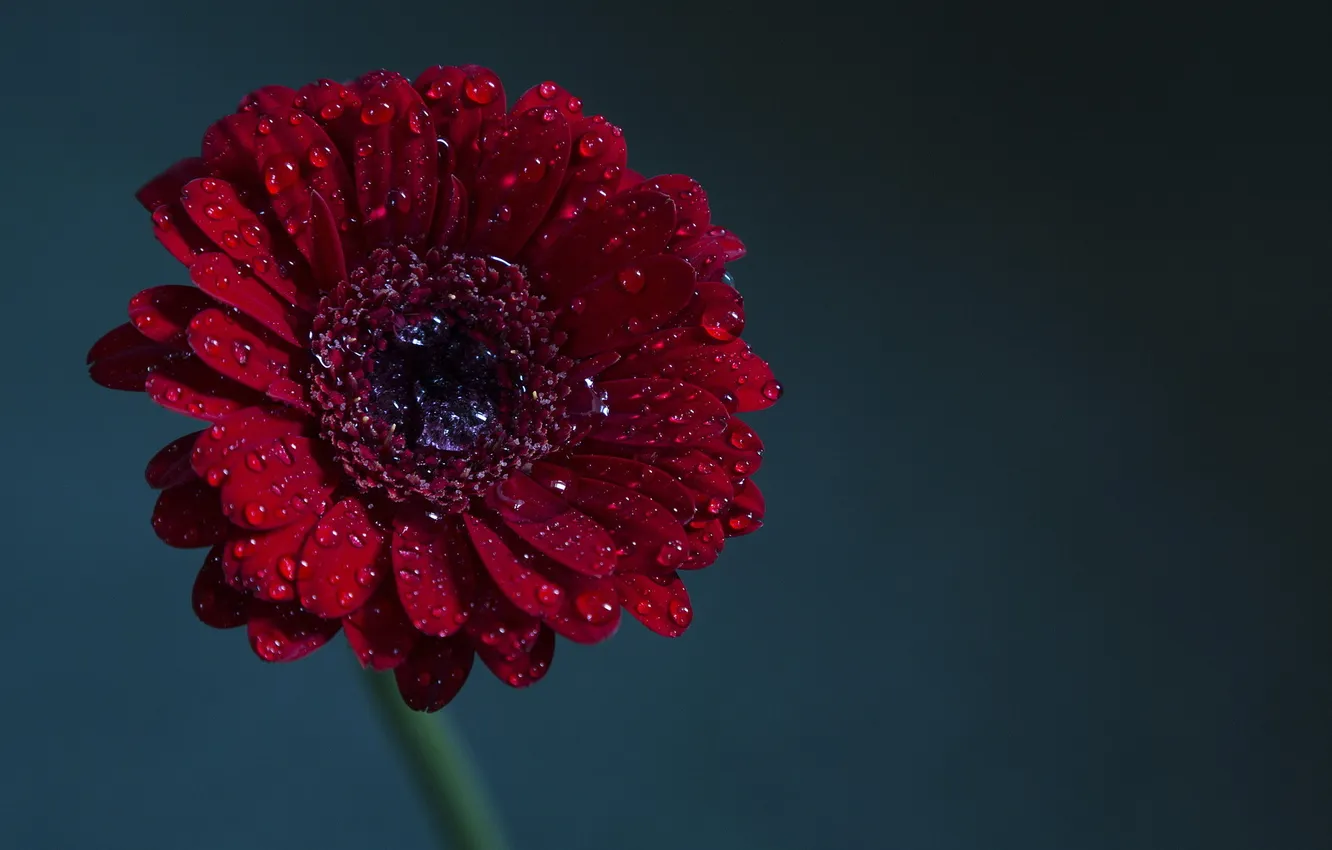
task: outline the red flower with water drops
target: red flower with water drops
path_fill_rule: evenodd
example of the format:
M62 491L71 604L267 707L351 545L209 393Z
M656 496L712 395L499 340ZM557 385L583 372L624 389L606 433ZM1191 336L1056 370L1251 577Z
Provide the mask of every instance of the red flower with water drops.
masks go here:
M204 133L201 156L180 161L139 190L159 241L186 266L193 285L156 285L130 299L129 320L102 337L88 354L93 379L109 388L135 391L206 426L171 442L148 462L146 480L161 491L151 522L170 546L208 549L192 598L199 619L216 628L246 627L253 652L266 661L295 661L342 632L364 666L393 671L405 702L417 710L438 710L458 692L477 657L509 686L524 687L546 675L558 636L593 644L616 632L623 609L657 634L679 636L694 616L681 573L713 564L727 539L759 528L765 503L753 479L763 446L737 414L768 408L782 393L767 364L742 341L743 306L724 269L745 252L738 238L712 223L703 188L682 174L646 179L628 168L623 133L552 82L532 87L510 110L497 75L481 66L436 67L414 81L381 70L346 85L325 79L297 90L275 86L258 90Z

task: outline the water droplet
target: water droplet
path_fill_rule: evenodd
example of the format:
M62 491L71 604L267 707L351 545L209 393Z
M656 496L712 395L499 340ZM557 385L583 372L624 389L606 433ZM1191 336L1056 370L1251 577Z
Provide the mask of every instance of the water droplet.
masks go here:
M467 79L464 85L464 94L467 99L478 105L486 105L491 103L495 98L498 92L498 83L494 79L487 77L472 77Z
M594 589L578 595L575 600L575 607L584 620L593 625L603 625L611 620L615 612L615 600L611 594L599 589Z
M393 119L395 112L394 108L391 104L383 102L373 102L363 105L360 114L360 121L367 126L377 126L385 124Z
M672 620L675 624L681 628L687 627L692 621L692 611L690 607L678 599L672 599L668 606L669 613Z
M286 155L279 155L270 159L263 169L265 189L272 195L276 195L295 184L299 179L299 168L295 159Z
M256 247L262 244L262 230L260 225L254 222L250 222L242 226L240 232L241 238L252 247Z
M734 532L743 532L751 529L755 527L758 521L756 517L750 512L737 512L728 518L727 524Z
M576 314L581 314L586 307L586 300L581 297L576 297L569 303L569 309Z
M247 453L245 461L248 468L255 472L261 472L265 467L265 461L261 458L257 452L252 451Z
M701 321L702 327L708 335L719 341L728 342L736 338L743 331L744 317L737 311L729 307L707 308L703 313Z
M344 108L340 103L332 102L325 105L318 111L321 118L327 121L331 121L336 119L342 115Z
M337 543L338 534L336 530L327 525L321 524L316 528L314 537L317 544L326 548L335 546Z
M646 283L646 277L641 269L625 269L618 274L617 281L621 289L627 293L631 294L635 294L643 290Z
M537 589L535 594L538 602L542 605L549 607L558 605L563 594L562 588L546 584L542 584Z
M581 99L574 97L570 97L566 103L566 107L569 112L576 114L581 112L583 105Z
M773 401L780 399L783 393L783 386L777 381L773 380L765 383L761 391L764 398Z
M287 581L295 581L297 577L299 563L294 556L287 554L277 559L276 566L279 574Z
M538 93L541 98L547 100L552 100L558 94L558 85L550 81L544 81L538 87Z
M363 587L368 587L372 585L377 577L377 573L372 566L367 565L358 569L355 578L357 584Z
M672 566L682 560L685 554L685 547L680 541L667 541L661 548L656 557L657 563L665 567Z
M589 131L581 136L578 143L578 151L581 156L588 158L592 158L598 155L601 151L605 143L604 139L597 131Z
M415 135L421 135L431 128L431 119L429 111L423 107L417 107L410 112L408 116L408 127L410 132Z
M307 159L311 166L318 168L324 168L329 164L333 156L333 149L329 145L320 143L311 146L307 152Z
M251 525L257 525L262 522L266 514L266 509L263 504L256 502L251 502L245 506L244 511L245 518Z

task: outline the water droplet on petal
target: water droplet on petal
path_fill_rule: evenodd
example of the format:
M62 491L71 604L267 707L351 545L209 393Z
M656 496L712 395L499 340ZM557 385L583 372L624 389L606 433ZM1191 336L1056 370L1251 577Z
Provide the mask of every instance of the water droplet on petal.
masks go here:
M686 604L677 599L672 599L668 606L669 614L673 622L681 628L687 627L692 621L692 609Z
M615 611L616 601L610 594L599 589L595 589L579 594L575 600L575 606L580 616L592 625L603 625L611 620Z
M467 99L478 105L486 105L494 101L498 91L498 85L496 81L488 77L473 77L467 79L464 85L464 94Z
M548 607L558 605L562 596L563 592L561 588L546 584L541 584L536 591L536 597L538 602L543 605Z
M263 170L265 188L272 195L276 195L295 184L299 179L299 167L295 159L287 155L280 155L272 158L267 162Z
M377 126L385 124L393 119L395 112L394 107L390 104L382 102L372 102L364 105L360 111L360 121L367 126Z
M617 281L621 289L627 293L631 294L635 294L643 290L646 283L645 275L641 269L625 269L618 274Z

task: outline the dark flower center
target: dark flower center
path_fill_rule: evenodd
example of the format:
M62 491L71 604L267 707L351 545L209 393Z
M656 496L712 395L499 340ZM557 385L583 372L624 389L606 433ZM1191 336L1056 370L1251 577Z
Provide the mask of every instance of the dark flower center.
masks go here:
M603 414L603 404L586 379L570 376L571 361L558 355L551 328L555 314L541 309L541 299L530 291L521 268L497 259L428 252L423 258L406 248L377 250L322 300L312 331L312 399L320 409L323 435L352 479L363 491L381 487L397 502L420 496L439 509L458 512L519 467L579 440L591 418Z
M444 451L463 451L474 447L486 429L498 421L502 406L512 410L512 400L503 397L497 357L483 341L453 324L437 319L427 324L402 327L388 342L387 348L376 357L370 379L371 397L378 413L411 443Z

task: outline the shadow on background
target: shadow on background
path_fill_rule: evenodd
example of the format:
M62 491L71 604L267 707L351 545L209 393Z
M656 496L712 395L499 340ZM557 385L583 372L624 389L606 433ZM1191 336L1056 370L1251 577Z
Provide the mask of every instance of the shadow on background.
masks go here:
M647 173L688 172L710 191L715 219L745 238L751 256L733 268L748 304L748 337L787 384L783 404L751 419L767 443L768 526L691 583L698 618L687 637L670 643L629 624L606 646L561 646L550 678L520 694L478 675L450 710L470 735L518 848L1319 848L1332 843L1329 809L1329 426L1328 109L1322 29L1307 20L1150 12L878 11L872 21L847 2L793 8L574 4L263 4L232 8L137 1L0 11L0 65L8 82L0 144L6 345L4 572L9 604L0 631L9 659L0 750L0 834L10 847L424 847L427 823L373 721L341 644L287 668L255 662L240 635L200 627L187 606L198 553L170 551L152 537L142 463L188 425L138 397L99 390L86 380L81 357L141 287L185 281L130 196L140 182L196 148L203 129L255 86L473 61L498 70L512 95L553 77L626 129L633 166Z

